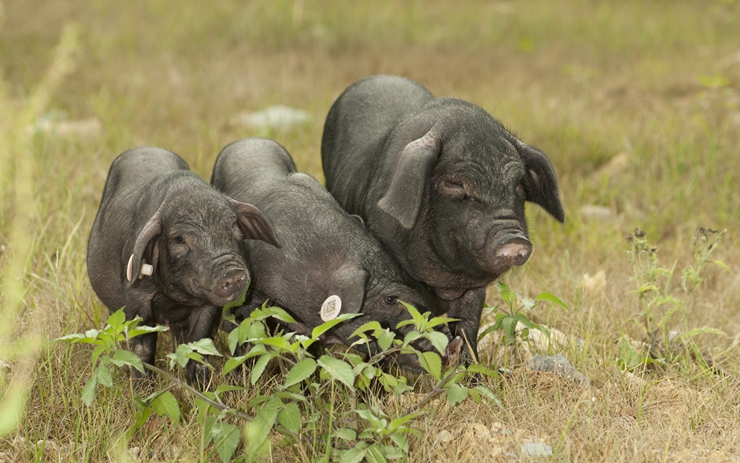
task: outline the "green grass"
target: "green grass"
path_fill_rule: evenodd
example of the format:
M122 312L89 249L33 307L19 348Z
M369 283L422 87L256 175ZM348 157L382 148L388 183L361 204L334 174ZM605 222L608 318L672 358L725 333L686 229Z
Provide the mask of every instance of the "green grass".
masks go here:
M740 329L740 170L737 163L740 138L740 2L643 1L421 2L222 2L207 8L195 3L160 1L130 5L72 0L63 2L5 2L0 40L3 81L0 113L0 269L3 278L0 357L12 366L2 370L2 431L10 404L19 403L11 391L29 392L18 426L0 438L0 461L96 461L125 459L125 445L147 460L210 461L212 449L200 449L201 432L191 412L176 431L154 418L126 445L121 437L132 423L134 391L124 377L89 409L81 403L81 388L90 374L90 351L48 342L64 334L100 326L108 315L90 288L85 266L85 246L110 163L120 152L137 145L156 145L178 152L206 180L220 147L243 136L270 135L293 154L299 169L322 179L319 151L323 120L333 100L354 80L376 73L399 74L420 81L438 96L457 96L481 105L530 143L547 152L559 176L568 222L561 226L534 205L527 209L536 251L526 268L505 277L506 284L526 296L548 291L569 302L570 312L543 304L532 318L585 342L558 348L595 386L586 392L548 374L531 372L516 353L493 346L483 357L515 370L496 387L504 408L468 403L422 416L415 426L426 431L411 442L413 462L437 458L464 459L467 451L488 452L530 438L546 440L561 461L693 461L740 454L737 345L719 360L727 376L710 375L687 355L665 368L632 371L634 378L619 368L620 335L642 341L645 335L640 324L644 309L637 294L626 236L639 227L657 247L660 266L681 269L692 263L697 227L729 230L712 258L725 262L732 272L710 264L701 271L707 281L690 297L681 291L679 276L668 285L669 292L685 302L685 310L669 318L666 327L684 332L707 325L723 330L729 337L704 334L693 339L702 351L717 355L727 349ZM266 134L228 123L235 114L283 103L313 113L312 123ZM26 125L43 116L73 120L98 118L103 130L85 136L27 135ZM74 66L56 83L47 76L67 24L76 24L80 38L69 48ZM504 440L472 435L474 422L489 428L497 422L518 437ZM584 289L582 275L605 271L606 285L595 293ZM306 449L276 448L275 461L308 459ZM612 213L606 220L581 215L586 205L604 206ZM602 169L623 152L627 161L607 175ZM391 397L376 399L389 414L399 405ZM450 443L433 445L443 429L456 437ZM34 443L48 438L61 448L35 449ZM499 301L494 289L488 303Z

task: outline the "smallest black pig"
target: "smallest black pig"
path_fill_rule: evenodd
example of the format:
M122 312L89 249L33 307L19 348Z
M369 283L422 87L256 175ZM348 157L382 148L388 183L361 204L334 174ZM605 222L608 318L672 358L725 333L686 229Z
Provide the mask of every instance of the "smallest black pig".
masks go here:
M398 323L412 318L400 301L409 303L423 312L430 307L430 295L424 286L410 278L381 243L369 232L358 218L350 216L314 178L298 172L288 152L276 142L268 139L246 139L230 144L222 150L214 166L212 184L226 195L256 205L270 218L282 246L279 250L259 242L245 242L245 257L255 276L245 305L234 310L239 321L269 298L270 303L288 310L301 326L310 330L327 319L321 311L334 301L341 304L341 313L360 313L364 315L339 324L330 333L346 343L354 330L368 321L377 321L384 327L395 330ZM410 370L420 370L416 356L399 356L398 363ZM221 328L230 331L234 326L224 320ZM432 349L431 345L420 342L417 347L425 350Z
M87 262L88 272L94 291L111 312L123 307L127 320L140 315L144 325L164 324L169 326L176 342L185 343L209 337L220 318L221 307L240 296L250 277L238 244L245 239L257 239L278 246L271 224L256 207L225 197L192 172L184 160L174 153L160 148L144 147L123 152L111 165L100 206L92 228L88 244ZM142 361L152 364L155 356L157 333L150 333L133 338L129 346ZM186 379L191 383L199 382L204 385L208 377L208 369L201 365L190 361L186 368Z

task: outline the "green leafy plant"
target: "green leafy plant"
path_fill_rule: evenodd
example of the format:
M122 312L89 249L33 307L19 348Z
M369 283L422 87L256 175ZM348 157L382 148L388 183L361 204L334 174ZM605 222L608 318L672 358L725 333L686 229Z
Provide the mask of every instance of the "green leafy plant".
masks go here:
M123 343L138 335L167 330L163 327L139 327L140 319L126 321L122 310L110 315L106 328L62 337L60 341L97 345L92 354L93 374L83 390L83 400L88 405L93 404L96 385L111 387L115 379L110 367L128 366L143 372L145 368L168 380L170 385L144 398L137 396L135 402L138 413L126 436L131 439L153 413L167 419L173 426L177 426L185 410L170 390L180 386L194 397L197 418L204 431L200 450L206 455L211 447L223 462L243 459L252 460L270 449L272 431L283 436L284 441L302 444L317 458L327 458L344 462L379 461L408 458L408 437L418 432L412 426L415 419L430 410L423 408L432 398L444 394L451 406L470 398L479 403L483 398L499 403L494 393L483 385L466 386L464 379L472 374L494 376L498 374L481 365L463 366L447 361L448 337L434 329L454 320L420 313L412 306L401 302L412 318L395 327L406 332L403 337L375 322L368 322L359 327L350 338L357 340L344 351L331 352L320 349L317 355L311 348L321 345L329 331L335 326L361 314L343 314L312 329L309 336L281 330L273 334L268 327L271 319L286 326L295 326L296 321L283 309L268 306L267 302L256 309L226 337L231 356L223 365L222 374L225 378L238 368L249 368L245 385L221 384L212 391L197 391L168 371L141 362L135 355L122 349ZM390 416L369 400L376 384L387 394L402 395L414 390L406 376L395 373L388 366L400 356L413 356L434 381L434 386L422 399L397 416ZM210 339L179 345L174 353L168 355L170 370L191 361L204 362L203 355L220 355ZM245 411L226 406L223 394L238 391L255 394L247 401ZM243 438L237 421L245 422L244 434L246 449L243 455L235 456ZM427 340L435 351L420 351L413 346L418 340ZM224 318L236 322L228 309L243 302L243 298L224 308ZM364 400L358 400L358 392L365 394Z
M495 323L478 334L479 340L490 333L496 331L502 331L504 342L511 345L516 344L518 339L525 340L529 337L530 330L534 329L539 331L549 339L550 333L546 326L534 322L526 315L534 309L538 302L552 302L568 310L568 306L562 300L550 293L540 293L533 299L529 299L520 295L513 291L504 283L499 281L496 286L503 303L492 306L485 306L484 311L484 320L493 314L495 318ZM517 337L517 327L519 323L524 326Z
M694 240L694 262L681 269L681 292L674 289L673 280L676 275L676 262L669 268L661 265L657 256L658 248L649 242L645 232L638 229L626 238L631 245L629 257L633 270L633 280L637 285L636 291L640 306L640 312L632 319L641 330L646 340L641 347L623 335L620 341L620 353L619 364L624 369L633 370L638 368L677 365L683 356L687 354L706 368L710 368L712 361L699 348L692 339L701 334L726 335L723 331L707 326L687 329L682 332L675 329L685 322L697 288L705 282L705 278L701 276L701 271L708 262L731 271L723 261L711 259L711 255L717 248L725 232L700 228Z

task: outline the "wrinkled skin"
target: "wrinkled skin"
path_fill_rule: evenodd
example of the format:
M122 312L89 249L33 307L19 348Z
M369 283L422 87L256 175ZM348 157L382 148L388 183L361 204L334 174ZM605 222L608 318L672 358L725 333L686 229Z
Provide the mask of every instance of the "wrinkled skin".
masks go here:
M347 211L363 218L368 227L388 248L412 277L428 286L432 292L436 311L461 320L453 328L453 334L466 338L473 351L464 348L463 357L467 362L477 355L477 333L487 286L513 266L524 265L533 249L528 237L525 215L525 201L537 203L562 223L565 218L559 197L556 176L547 156L535 148L525 145L480 107L454 98L437 99L421 85L400 77L374 76L357 82L346 89L333 105L327 117L322 140L322 159L328 190Z
M163 149L147 147L133 149L121 154L111 166L99 210L90 234L87 257L88 274L94 291L112 313L122 307L128 320L141 316L144 325L168 325L176 342L185 343L209 337L220 318L221 307L238 297L251 277L238 245L246 239L255 239L277 244L270 223L255 206L234 201L222 195L188 169L187 164L178 155ZM129 346L143 362L154 364L157 334L153 333L133 338ZM207 379L207 367L190 361L186 368L186 378L191 384L200 381L203 385ZM153 265L152 276L138 274L142 264Z
M278 249L260 242L246 242L244 255L255 276L245 305L234 310L239 322L267 299L274 305L285 308L299 323L289 329L310 335L310 330L323 323L319 309L329 296L338 295L342 302L341 313L359 313L363 314L332 329L329 334L344 342L351 342L350 335L356 328L369 321L377 321L385 328L396 329L397 323L412 318L398 300L409 303L423 312L430 309L430 296L424 286L410 278L382 245L366 228L361 221L345 212L328 192L313 178L296 170L290 155L276 142L266 139L246 139L231 144L222 150L214 166L212 184L229 197L256 205L269 217L282 247ZM234 326L224 320L221 327L229 332ZM432 349L431 345L421 344L421 349Z

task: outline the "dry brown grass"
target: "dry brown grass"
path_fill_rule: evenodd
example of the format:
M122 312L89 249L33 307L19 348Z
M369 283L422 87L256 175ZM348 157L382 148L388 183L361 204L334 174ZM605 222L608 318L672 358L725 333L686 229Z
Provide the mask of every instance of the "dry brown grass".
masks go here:
M726 349L740 330L740 170L737 165L740 128L740 3L731 1L615 2L536 1L532 2L323 2L283 1L269 4L225 2L209 7L165 1L130 4L72 1L58 2L6 2L0 38L0 59L12 105L19 108L46 72L65 24L76 22L81 33L75 68L54 93L47 110L69 121L97 118L103 130L78 137L38 133L32 140L36 208L33 252L25 281L24 313L1 323L17 325L15 336L22 336L30 326L43 326L44 340L100 325L106 313L96 300L85 274L85 246L109 164L121 152L135 145L156 145L178 152L206 179L219 148L243 136L268 135L291 151L300 169L322 179L319 151L323 119L332 102L350 82L373 73L400 74L422 82L437 95L462 97L483 106L530 143L547 151L559 175L568 222L561 227L534 206L528 209L537 251L525 269L505 279L520 294L554 293L569 303L571 311L541 305L533 317L585 342L558 349L593 382L586 391L546 373L534 373L492 348L485 356L514 370L496 389L504 407L468 402L454 408L445 405L415 422L422 435L412 440L412 461L505 461L524 439L543 440L554 448L557 461L736 461L740 453L740 391L737 347L721 359L726 376L712 375L686 357L666 368L626 374L618 365L620 334L642 341L641 308L624 238L637 227L646 230L663 266L681 269L692 262L694 234L699 226L729 230L714 257L726 263L734 274L711 264L702 271L707 282L690 298L682 293L678 276L669 288L687 302L686 310L669 319L669 328L683 331L707 325L721 329L729 336L703 335L695 339L701 349L715 355ZM123 383L88 409L80 401L80 390L89 373L89 351L46 343L37 359L27 409L17 432L0 439L0 461L90 461L123 460L120 435L131 425L133 391ZM198 460L200 432L192 415L175 432L155 419L128 444L147 460ZM235 114L280 103L312 112L313 122L295 129L260 132L228 123ZM0 265L7 266L13 256L13 206L7 202L0 218ZM583 275L605 271L605 287L594 292L583 288ZM274 456L279 462L305 458L296 448L282 448ZM581 214L587 205L605 206L609 217L597 218ZM42 454L30 444L43 439L53 440Z

